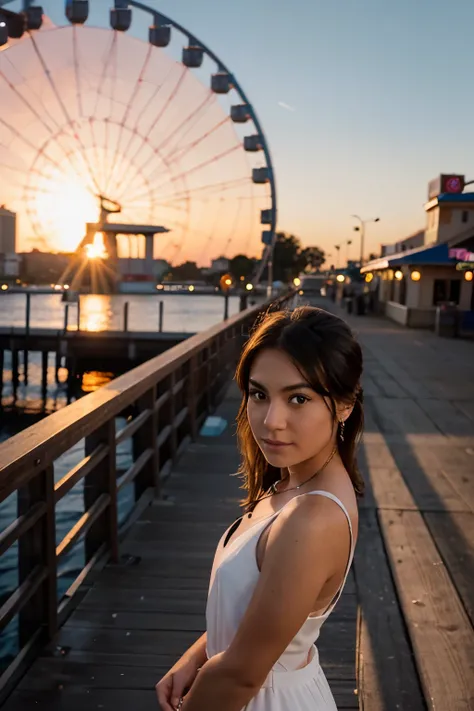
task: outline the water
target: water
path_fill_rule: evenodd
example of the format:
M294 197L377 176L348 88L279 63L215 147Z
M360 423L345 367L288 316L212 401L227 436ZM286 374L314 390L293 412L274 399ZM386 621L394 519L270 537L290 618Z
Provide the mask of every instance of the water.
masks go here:
M115 330L123 330L123 321L124 303L129 302L129 322L128 327L130 331L157 331L159 324L159 302L163 300L164 308L163 330L190 333L205 330L224 318L224 298L219 295L183 295L161 292L155 295L83 295L80 300L80 329L88 331ZM65 304L61 302L61 294L31 294L30 327L62 329L64 325ZM0 327L25 327L26 294L0 292ZM72 330L77 329L77 306L69 303L68 328ZM239 297L229 297L229 315L237 314L239 307Z
M80 318L80 330L120 330L123 326L123 310L125 301L129 303L129 331L158 330L159 300L164 302L163 330L191 333L204 330L223 319L224 301L220 296L159 294L161 295L116 295L108 296L90 295L81 297ZM14 400L11 378L11 359L8 351L5 356L3 389L0 412L0 443L50 413L67 405L68 395L65 380L66 374L60 372L60 383L56 384L54 376L55 367L54 356L50 357L48 368L48 387L46 401L41 399L41 362L39 354L30 354L28 371L29 377L28 386L21 380ZM31 299L30 327L63 329L64 324L64 305L59 294L34 294ZM56 539L57 545L84 512L83 482L79 482L56 507ZM0 327L25 327L26 298L24 294L0 293ZM84 565L83 542L81 538L66 556L61 558L58 574L58 601ZM0 604L18 585L17 556L18 550L15 544L0 559ZM17 652L17 617L0 634L0 670ZM54 466L55 480L59 480L84 457L83 439L56 461ZM17 517L17 496L15 492L0 505L0 532ZM85 374L82 387L74 396L79 397L102 386L114 374ZM133 505L133 484L122 490L119 497L119 520L124 521ZM119 444L117 455L117 469L125 470L132 461L131 440ZM77 306L69 304L69 329L77 328ZM229 301L229 314L238 313L239 299L232 296ZM116 428L123 427L124 420L117 417Z

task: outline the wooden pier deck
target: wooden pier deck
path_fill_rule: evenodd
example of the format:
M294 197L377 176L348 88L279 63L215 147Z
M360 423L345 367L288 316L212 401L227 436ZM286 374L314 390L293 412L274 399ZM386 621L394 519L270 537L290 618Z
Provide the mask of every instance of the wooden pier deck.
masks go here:
M339 606L324 627L319 644L321 659L339 708L372 711L474 710L474 345L469 342L440 339L430 333L407 330L381 319L348 317L359 334L365 353L366 432L360 458L369 489L360 508L360 534L355 564ZM178 657L204 630L204 611L212 555L219 536L238 514L238 479L227 476L236 469L237 453L231 427L218 438L199 438L185 450L164 487L165 498L147 507L122 541L120 564L105 566L88 579L73 614L4 704L5 711L79 711L85 708L109 711L154 711L157 707L153 685ZM218 412L230 422L235 417L239 397L232 386Z

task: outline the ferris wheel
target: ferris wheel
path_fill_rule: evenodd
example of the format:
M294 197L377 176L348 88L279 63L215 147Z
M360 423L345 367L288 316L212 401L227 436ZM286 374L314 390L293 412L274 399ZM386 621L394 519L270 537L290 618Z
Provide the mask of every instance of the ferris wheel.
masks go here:
M53 251L74 251L84 238L86 224L97 222L105 201L119 207L121 223L158 224L164 227L155 244L155 256L171 263L187 260L199 262L243 252L260 260L253 280L258 281L271 254L274 241L277 210L275 180L268 143L254 109L234 75L213 51L182 26L153 8L135 0L115 0L107 19L100 16L105 5L81 0L67 0L64 25L54 21L30 0L0 2L0 202L18 214L18 241L22 252L41 244ZM121 257L139 256L140 247L125 235L118 236Z

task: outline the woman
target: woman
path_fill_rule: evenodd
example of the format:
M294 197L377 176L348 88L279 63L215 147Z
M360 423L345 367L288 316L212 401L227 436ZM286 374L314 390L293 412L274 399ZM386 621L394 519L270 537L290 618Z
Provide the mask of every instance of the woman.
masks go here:
M362 351L345 322L319 308L301 307L292 312L268 313L245 344L235 376L243 396L236 427L243 461L240 470L247 495L243 503L245 513L223 535L217 547L211 577L206 614L208 631L190 648L156 686L158 699L163 711L242 711L336 711L335 702L320 666L315 643L321 627L339 599L352 561L358 526L357 495L362 493L363 485L354 454L363 424L361 381Z

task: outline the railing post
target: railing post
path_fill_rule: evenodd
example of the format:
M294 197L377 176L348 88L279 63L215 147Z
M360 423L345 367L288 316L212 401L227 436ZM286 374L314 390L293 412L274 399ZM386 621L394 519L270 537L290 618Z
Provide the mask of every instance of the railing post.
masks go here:
M159 332L161 333L163 330L163 326L164 306L164 302L160 299L159 306Z
M78 293L77 300L77 330L79 333L80 329L81 313L80 300L80 296Z
M229 316L229 294L227 290L224 295L224 321L228 320Z
M124 305L123 326L123 331L126 332L128 331L129 311L129 302L125 302Z
M64 332L66 333L68 329L69 315L69 304L65 304L64 317Z
M198 357L195 355L188 360L188 379L187 396L190 431L192 440L195 441L198 435L197 423L198 377L197 379L198 367Z
M47 640L51 639L57 631L57 570L55 526L54 479L54 467L50 464L46 469L34 476L26 486L18 490L18 517L25 515L38 503L46 503L46 513L25 533L20 537L18 554L19 562L19 587L35 571L46 570L46 578L19 613L19 642L21 648L30 640L39 627L43 628Z
M25 346L23 355L24 369L24 381L25 385L28 385L28 375L29 345L30 324L31 308L31 294L27 292L26 297L26 307L25 330Z
M213 405L212 378L213 369L212 366L212 350L213 342L210 342L206 350L205 374L206 386L206 398L207 410L209 413L212 409Z
M170 435L170 442L171 458L173 462L175 461L177 449L177 434L174 425L176 414L176 404L174 392L174 388L176 384L176 371L173 371L170 376L170 389L169 412L171 430Z
M159 468L159 453L157 445L158 423L158 414L155 410L156 398L156 386L140 397L136 404L136 415L141 415L139 414L148 408L151 412L150 417L140 428L133 437L133 453L135 462L141 454L148 449L153 449L153 454L134 481L135 493L135 501L138 501L144 492L150 488L154 488L155 496L159 496L160 491Z
M30 328L31 308L31 293L28 292L26 295L26 303L25 324L25 331L26 335L29 335Z
M86 563L90 560L104 542L106 542L111 552L111 558L113 562L118 562L119 555L118 538L117 486L116 475L116 459L115 422L113 417L102 426L85 438L85 453L87 457L100 445L104 445L109 449L106 457L95 470L88 474L84 484L84 498L85 512L91 507L102 494L108 494L110 498L109 505L99 520L94 523L86 534L85 539L85 545Z

